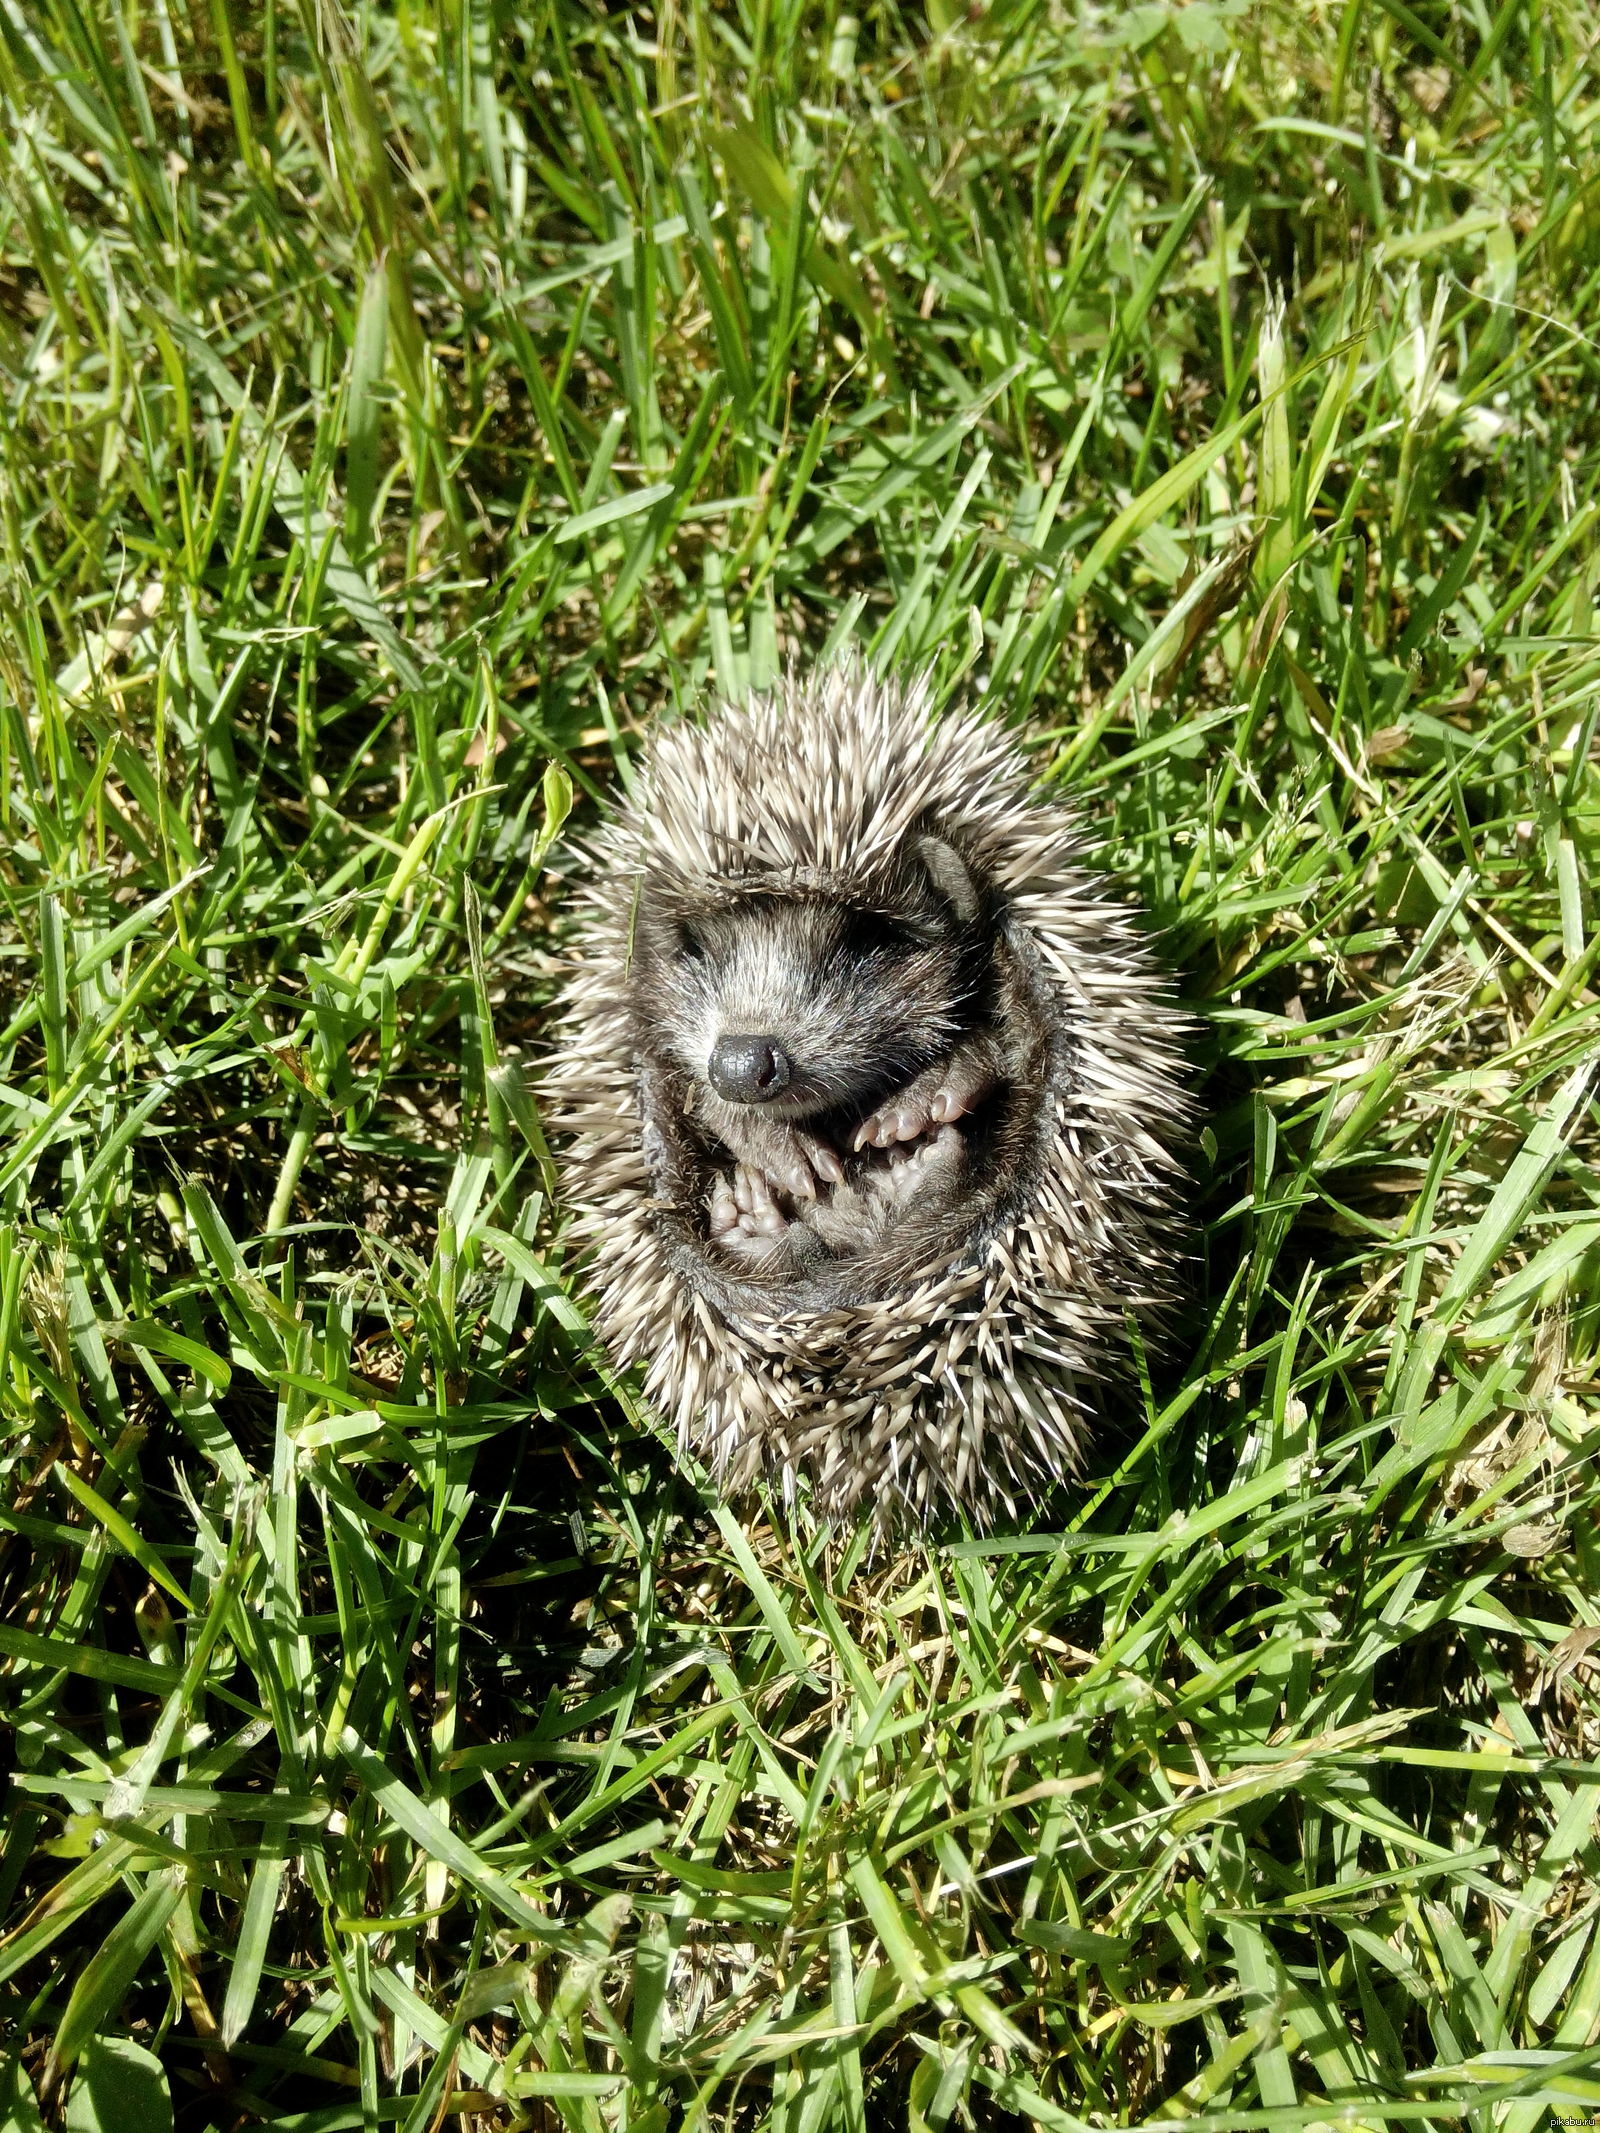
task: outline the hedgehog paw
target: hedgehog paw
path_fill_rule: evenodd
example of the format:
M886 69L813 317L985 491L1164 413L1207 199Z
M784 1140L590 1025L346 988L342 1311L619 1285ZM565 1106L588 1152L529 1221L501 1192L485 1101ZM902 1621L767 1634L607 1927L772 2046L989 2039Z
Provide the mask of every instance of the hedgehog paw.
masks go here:
M899 1144L913 1141L926 1132L932 1118L930 1110L907 1090L902 1098L879 1109L864 1121L854 1137L853 1146L857 1152L868 1145L895 1150Z
M983 1058L975 1049L964 1049L915 1078L903 1091L868 1117L857 1130L853 1145L856 1150L869 1146L893 1149L899 1144L920 1140L934 1128L950 1123L970 1113L992 1089L995 1080Z
M985 1052L975 1045L955 1052L935 1073L935 1085L929 1096L928 1106L931 1122L941 1126L967 1115L979 1105L995 1086L995 1077Z
M775 1200L769 1181L757 1170L740 1163L731 1175L720 1173L713 1183L708 1204L708 1229L711 1242L738 1257L757 1262L777 1250L792 1225Z
M788 1219L780 1209L774 1197L771 1183L761 1170L741 1163L734 1172L733 1193L739 1212L738 1231L746 1237L770 1237L780 1235L788 1226Z
M890 1148L887 1168L870 1173L870 1180L882 1199L892 1205L909 1201L938 1180L958 1174L965 1152L961 1136L953 1124L938 1124L930 1135L911 1147L900 1143Z
M714 1241L724 1241L739 1228L740 1213L732 1182L726 1175L719 1173L713 1185L708 1208L708 1222L710 1235Z
M741 1227L715 1240L720 1248L734 1257L753 1263L759 1263L769 1259L783 1249L783 1239L776 1235L750 1232Z
M803 1198L815 1197L817 1179L829 1185L838 1185L844 1179L844 1168L830 1143L815 1136L791 1129L792 1153L790 1167L790 1190L796 1191L795 1178L803 1173L804 1185Z
M791 1126L777 1131L739 1166L770 1193L777 1190L798 1205L817 1199L820 1183L835 1186L844 1178L843 1166L832 1147L825 1141Z

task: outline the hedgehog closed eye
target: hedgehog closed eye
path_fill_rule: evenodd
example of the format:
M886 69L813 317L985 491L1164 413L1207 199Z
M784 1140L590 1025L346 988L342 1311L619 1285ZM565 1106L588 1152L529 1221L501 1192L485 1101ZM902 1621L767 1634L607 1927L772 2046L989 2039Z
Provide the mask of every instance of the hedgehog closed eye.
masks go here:
M904 926L881 914L870 912L858 912L850 915L845 924L843 946L845 953L852 956L901 955L914 951L919 944L916 936Z
M1177 1168L1167 1141L1187 1116L1179 1053L1182 1031L1136 923L1083 867L1084 837L1065 810L1030 802L1026 767L1000 730L971 717L932 718L925 693L842 668L786 679L774 696L656 732L637 795L599 842L552 1081L570 1134L564 1173L591 1259L598 1326L619 1364L643 1363L646 1393L732 1494L765 1477L830 1517L927 1520L957 1504L981 1524L1077 1469L1104 1389L1125 1366L1125 1317L1151 1318L1173 1292Z

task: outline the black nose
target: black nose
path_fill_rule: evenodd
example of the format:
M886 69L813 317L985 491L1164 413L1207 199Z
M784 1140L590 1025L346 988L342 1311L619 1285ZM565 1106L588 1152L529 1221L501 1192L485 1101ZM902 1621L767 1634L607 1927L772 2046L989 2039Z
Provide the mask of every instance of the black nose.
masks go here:
M708 1075L715 1092L730 1102L750 1104L767 1102L781 1093L790 1082L793 1067L787 1054L773 1037L761 1035L730 1035L719 1039L708 1061Z

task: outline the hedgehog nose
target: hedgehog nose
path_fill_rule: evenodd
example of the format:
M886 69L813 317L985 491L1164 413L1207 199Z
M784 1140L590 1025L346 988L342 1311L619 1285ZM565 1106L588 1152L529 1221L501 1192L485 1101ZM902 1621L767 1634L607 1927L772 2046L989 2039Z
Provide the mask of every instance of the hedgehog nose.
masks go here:
M793 1070L790 1058L775 1038L763 1035L732 1035L719 1038L708 1061L708 1075L715 1092L730 1102L753 1104L767 1102L781 1093L789 1084Z

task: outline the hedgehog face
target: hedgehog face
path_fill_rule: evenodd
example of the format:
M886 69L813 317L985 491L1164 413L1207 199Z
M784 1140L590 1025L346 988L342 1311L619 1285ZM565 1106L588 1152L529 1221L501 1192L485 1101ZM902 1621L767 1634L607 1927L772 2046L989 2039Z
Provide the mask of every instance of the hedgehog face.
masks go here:
M696 911L652 927L639 970L639 988L654 1044L724 1103L759 1107L768 1118L797 1121L852 1107L858 1110L928 1066L957 1036L972 988L970 948L960 924L926 892L870 908L826 900L759 894Z
M997 1150L991 1101L1029 1039L1001 998L997 907L950 843L930 834L910 834L897 859L854 895L830 896L810 883L707 884L694 895L680 880L644 878L637 903L632 981L634 1033L652 1091L644 1101L647 1152L665 1202L697 1206L706 1242L742 1268L780 1281L883 1252L892 1236L905 1244L919 1222L952 1233L952 1205L969 1187L974 1130L991 1158Z

